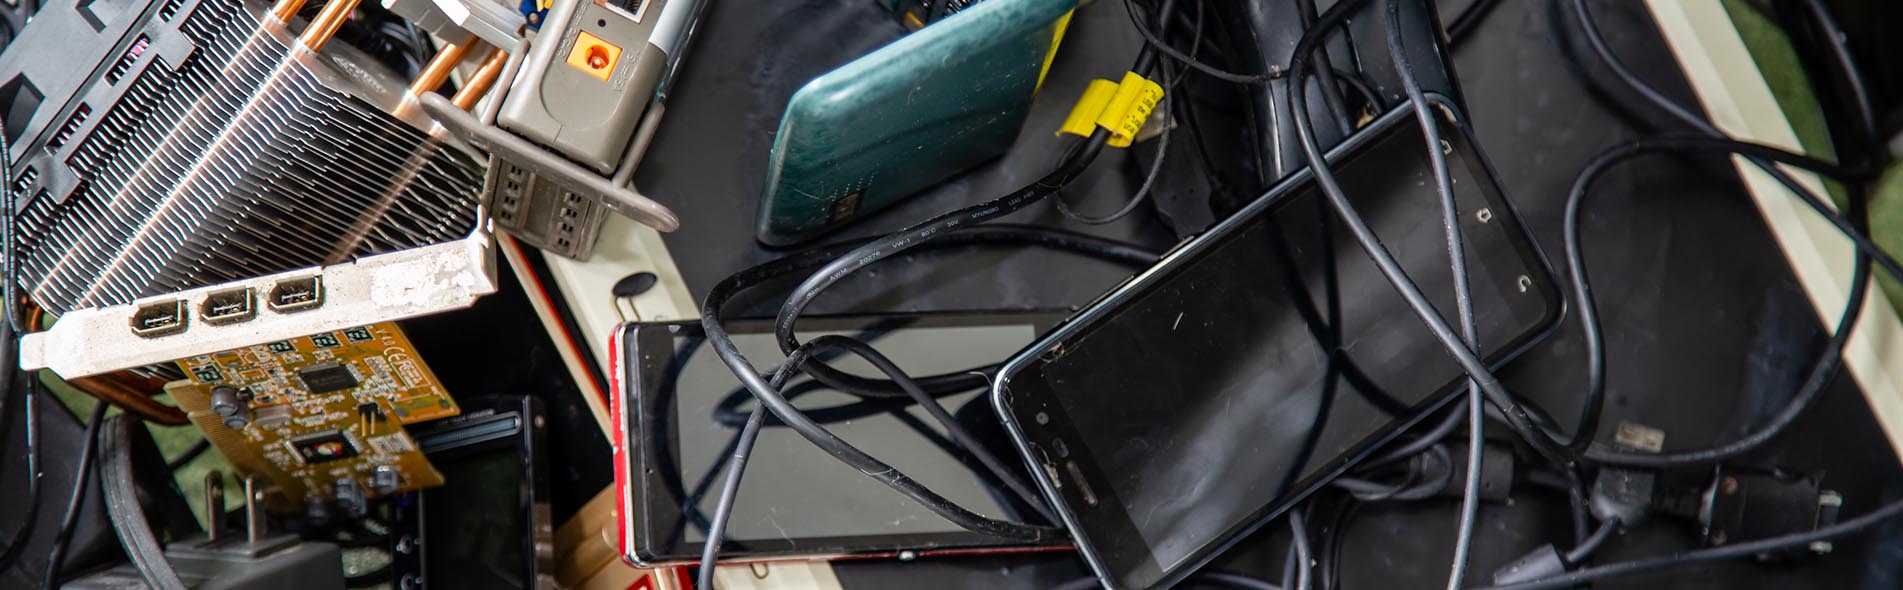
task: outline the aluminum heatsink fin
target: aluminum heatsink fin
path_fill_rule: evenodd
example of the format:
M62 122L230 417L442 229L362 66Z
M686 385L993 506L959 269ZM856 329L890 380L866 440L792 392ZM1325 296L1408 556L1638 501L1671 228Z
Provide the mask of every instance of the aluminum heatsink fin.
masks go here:
M64 96L48 96L24 117L9 109L8 128L24 130L14 152L15 187L23 190L16 235L18 279L37 303L54 313L127 304L137 299L463 239L475 229L483 163L463 146L429 131L429 122L401 103L402 84L372 60L339 42L316 54L298 48L281 23L260 18L264 7L235 0L172 0L142 5L136 0L105 30L89 76L69 84L25 55L84 8L48 6L0 61L0 85L19 79L38 89L69 90Z

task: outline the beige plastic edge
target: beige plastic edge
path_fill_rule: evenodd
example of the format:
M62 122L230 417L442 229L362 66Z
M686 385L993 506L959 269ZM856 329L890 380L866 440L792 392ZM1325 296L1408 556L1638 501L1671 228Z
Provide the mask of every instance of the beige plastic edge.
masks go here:
M1718 128L1737 138L1802 152L1799 140L1720 0L1645 0L1703 106ZM1732 158L1751 195L1821 318L1839 317L1850 286L1854 245L1824 220L1815 215L1773 179L1742 158ZM1845 363L1899 454L1903 456L1903 374L1903 324L1879 288L1867 291L1865 310L1844 353ZM1785 172L1818 194L1828 194L1817 175L1786 167Z
M610 294L613 284L630 274L643 271L654 273L659 280L654 288L632 300L640 321L672 321L698 319L698 308L658 231L618 215L609 215L604 221L591 257L586 263L536 250L544 258L581 330L586 343L598 366L605 368L612 366L607 355L608 343L615 333L615 327L624 320Z

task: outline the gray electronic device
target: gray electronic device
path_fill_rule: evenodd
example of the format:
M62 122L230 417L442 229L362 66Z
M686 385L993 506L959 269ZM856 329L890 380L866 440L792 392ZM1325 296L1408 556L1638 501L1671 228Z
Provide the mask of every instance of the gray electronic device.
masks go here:
M586 260L591 257L593 247L607 214L606 208L581 196L552 180L498 156L492 160L485 187L496 223L518 239L543 250L578 260Z
M272 534L267 530L262 501L262 476L253 476L245 481L245 531L226 531L223 518L208 517L207 536L172 542L163 548L163 560L177 579L193 590L236 590L258 588L285 590L336 590L346 587L341 548L333 543L306 541L293 534ZM59 586L61 590L146 590L153 587L133 561L71 579ZM225 514L223 476L216 470L207 473L204 500L205 514Z
M612 173L630 144L636 126L668 66L667 50L655 45L651 38L668 7L683 0L616 0L603 4L580 0L558 0L523 65L523 71L505 99L497 121L501 127L554 150L587 167L604 174Z
M175 544L167 549L165 555L182 580L195 590L234 590L254 588L271 588L281 590L337 590L344 587L341 551L336 544L316 542L297 542L294 537L285 537L293 541L271 552L253 555L236 548L198 549ZM71 580L61 585L61 590L144 590L151 588L132 564L128 563Z
M580 175L613 174L612 187L627 186L665 110L667 88L706 0L615 0L602 4L577 0L557 1L522 65L522 72L513 78L496 118L498 126L578 164L552 163ZM587 260L606 214L606 207L588 191L576 191L578 179L550 173L552 154L501 151L496 152L484 189L496 224L530 245L573 259Z

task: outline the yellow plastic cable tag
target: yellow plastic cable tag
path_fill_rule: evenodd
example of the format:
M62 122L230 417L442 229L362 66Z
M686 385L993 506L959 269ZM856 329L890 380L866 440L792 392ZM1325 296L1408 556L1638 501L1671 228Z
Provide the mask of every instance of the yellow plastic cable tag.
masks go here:
M1106 144L1113 147L1127 147L1132 144L1136 135L1140 132L1151 113L1163 97L1164 91L1160 85L1133 72L1127 72L1116 89L1116 94L1096 120L1097 124L1111 131L1111 137Z
M1068 134L1087 137L1095 130L1098 117L1111 102L1118 90L1118 84L1107 80L1098 79L1091 81L1085 91L1063 123L1059 131L1059 135Z
M1091 82L1060 128L1059 134L1089 136L1098 126L1110 131L1108 147L1130 147L1164 94L1162 86L1132 72L1125 74L1121 84L1099 79Z

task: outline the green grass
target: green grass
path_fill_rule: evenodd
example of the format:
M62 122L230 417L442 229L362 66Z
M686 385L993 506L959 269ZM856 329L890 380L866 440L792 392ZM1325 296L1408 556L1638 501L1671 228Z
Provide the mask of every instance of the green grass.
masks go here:
M243 502L242 483L233 475L234 470L219 451L214 447L174 472L175 483L203 524L204 520L203 491L206 475L215 469L223 474L227 506L237 506ZM171 427L145 423L162 455L175 458L204 438L201 431L193 424ZM67 407L83 419L90 415L99 402L94 398L72 387L47 370L39 373L43 384ZM172 404L169 394L155 398L167 404ZM122 413L118 408L108 410L108 416Z

